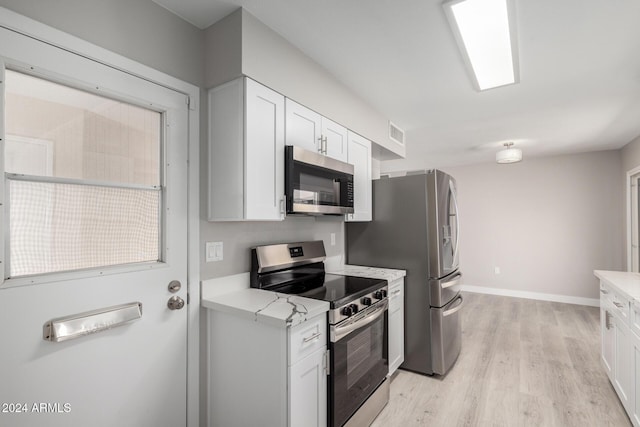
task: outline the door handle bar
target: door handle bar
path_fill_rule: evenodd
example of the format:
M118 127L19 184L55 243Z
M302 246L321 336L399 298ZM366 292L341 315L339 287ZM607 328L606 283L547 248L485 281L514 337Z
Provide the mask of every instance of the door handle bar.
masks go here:
M60 342L69 340L110 329L141 318L142 314L142 303L138 302L134 302L126 304L118 305L57 318L50 320L43 325L43 339L47 341Z

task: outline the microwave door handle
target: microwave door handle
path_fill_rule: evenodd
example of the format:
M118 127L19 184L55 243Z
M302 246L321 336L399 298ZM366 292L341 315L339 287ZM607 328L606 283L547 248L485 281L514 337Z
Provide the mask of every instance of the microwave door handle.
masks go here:
M459 224L459 209L457 201L457 195L452 181L450 181L449 184L451 194L454 204L456 211L455 219L456 221L456 238L454 251L453 258L453 262L456 262L458 256L460 231Z

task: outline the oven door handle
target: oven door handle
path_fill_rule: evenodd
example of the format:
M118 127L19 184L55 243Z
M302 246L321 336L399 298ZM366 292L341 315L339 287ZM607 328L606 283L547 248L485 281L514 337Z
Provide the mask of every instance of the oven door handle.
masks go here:
M331 328L331 341L336 342L355 330L372 323L385 313L388 307L388 300L385 300L377 304L376 308L366 315L366 316L344 325L335 326Z

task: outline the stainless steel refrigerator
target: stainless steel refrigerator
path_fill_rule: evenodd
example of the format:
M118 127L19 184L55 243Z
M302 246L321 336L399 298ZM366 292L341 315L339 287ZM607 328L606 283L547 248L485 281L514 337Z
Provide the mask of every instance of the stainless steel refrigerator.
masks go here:
M402 177L384 178L373 181L373 222L346 223L347 264L365 265L406 270L405 287L405 359L400 368L425 374L445 374L457 359L461 348L461 325L460 318L463 301L460 291L459 248L459 219L455 179L438 169Z

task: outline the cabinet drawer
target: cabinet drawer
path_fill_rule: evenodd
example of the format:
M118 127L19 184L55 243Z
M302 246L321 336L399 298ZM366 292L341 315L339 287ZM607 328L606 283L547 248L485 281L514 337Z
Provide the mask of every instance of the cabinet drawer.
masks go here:
M612 287L602 283L600 285L600 294L601 306L610 308L611 313L627 324L629 325L629 320L631 313L631 302Z
M389 314L391 314L398 310L403 306L404 290L404 284L403 279L393 282L389 286L388 294L389 302Z
M327 340L327 323L326 312L292 328L289 333L289 344L288 342L289 353L288 357L289 365L291 365L320 349L326 348Z
M635 300L631 302L630 315L630 324L631 330L635 333L640 341L640 302Z
M614 314L620 318L624 323L628 324L630 315L630 301L620 295L616 292L612 290L611 295L611 300L612 307Z

